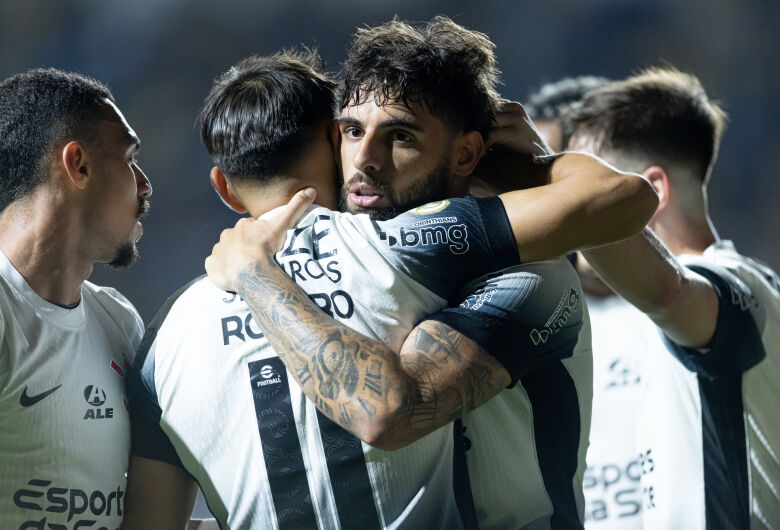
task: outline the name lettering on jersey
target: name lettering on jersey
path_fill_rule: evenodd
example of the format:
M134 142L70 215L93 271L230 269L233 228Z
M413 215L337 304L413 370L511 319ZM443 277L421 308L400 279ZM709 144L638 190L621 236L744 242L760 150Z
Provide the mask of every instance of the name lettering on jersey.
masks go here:
M334 256L338 253L336 248L328 248L327 241L323 241L330 232L330 228L322 228L321 222L318 230L318 222L326 221L330 221L331 216L322 214L316 216L312 224L304 227L299 227L293 230L288 243L281 253L281 258L304 254L311 255L312 260L318 260ZM311 230L311 249L306 245L300 245L299 236L303 233Z
M537 345L546 343L550 336L563 329L572 314L578 309L580 302L580 297L575 289L571 288L564 292L556 308L541 330L535 328L530 332L530 337L533 344Z
M401 227L396 235L392 235L382 231L379 232L380 240L385 241L390 248L400 244L401 247L433 246L440 245L448 245L449 250L454 254L458 255L466 253L469 249L468 236L468 230L466 224L453 224L446 227L441 225L424 227L419 229Z
M228 316L221 319L221 323L223 340L223 344L226 346L230 344L230 338L234 337L243 342L246 342L247 338L254 340L262 339L265 335L258 329L253 329L252 324L252 317L251 313L247 313L243 319L237 315Z
M114 415L114 410L110 407L100 408L106 401L106 395L104 391L95 385L88 385L84 390L83 394L86 402L94 408L87 409L83 418L84 419L111 419Z
M123 499L125 492L118 486L116 490L105 493L99 490L88 492L77 488L57 487L51 486L51 481L39 479L31 479L24 488L17 490L13 496L14 503L19 509L59 514L67 514L67 523L73 523L72 528L89 528L96 524L96 520L89 517L100 516L123 515L124 504ZM31 520L21 524L19 528L32 529L66 529L67 527L54 521L47 523L48 515L42 519Z
M638 516L642 506L642 496L640 488L641 468L639 460L635 459L627 463L609 463L602 465L588 467L583 478L583 487L586 499L585 516L586 522L592 521L615 520Z

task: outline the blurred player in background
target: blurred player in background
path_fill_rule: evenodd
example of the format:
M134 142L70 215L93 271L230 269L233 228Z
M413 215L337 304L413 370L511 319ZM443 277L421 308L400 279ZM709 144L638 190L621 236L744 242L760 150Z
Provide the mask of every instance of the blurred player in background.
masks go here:
M777 274L761 263L738 254L731 242L719 239L708 214L706 187L715 161L725 121L725 113L707 95L696 77L669 68L651 70L593 91L568 111L566 119L573 132L569 147L595 153L617 166L642 173L654 185L661 202L644 233L621 243L585 252L587 260L609 285L656 322L663 341L649 341L637 426L645 528L768 528L780 524L780 420L777 383L780 377L780 297ZM625 346L635 348L635 340Z
M0 528L118 528L122 521L130 439L124 376L143 332L142 320L128 300L114 289L99 287L87 281L95 262L127 268L137 257L136 244L143 230L138 219L147 211L152 188L136 162L140 143L104 85L83 75L42 68L10 77L0 84L0 329Z
M646 316L607 287L589 266L581 253L572 254L586 296L591 322L593 349L593 407L590 440L587 455L587 468L583 482L585 498L585 527L596 530L641 528L641 503L640 470L635 435L635 427L643 362L649 346L659 341L654 326ZM569 107L590 92L609 83L605 78L589 76L564 79L544 85L530 97L525 107L546 140L558 150L564 150L571 135L562 119Z

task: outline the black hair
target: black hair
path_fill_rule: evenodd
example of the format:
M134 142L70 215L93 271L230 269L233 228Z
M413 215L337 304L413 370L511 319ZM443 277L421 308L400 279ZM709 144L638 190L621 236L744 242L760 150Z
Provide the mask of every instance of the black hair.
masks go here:
M540 121L555 121L559 120L564 110L573 103L580 100L589 92L607 84L611 81L605 77L591 76L566 77L554 82L544 84L537 91L530 95L523 105L529 118Z
M422 103L436 116L458 132L475 130L486 135L500 105L500 98L495 88L498 81L498 71L493 50L494 45L485 34L464 28L446 17L440 16L419 27L395 19L380 26L358 29L348 53L343 72L345 86L341 101L341 107L365 102L369 97L378 99L378 104L401 103L408 107L410 103Z
M64 139L68 138L86 142L95 141L94 122L105 108L105 100L114 101L111 91L100 82L80 74L51 69L36 69L9 77L0 83L0 211L13 202L28 195L48 177L46 169L54 147Z
M246 180L266 180L289 169L296 159L296 154L336 116L336 83L323 73L320 58L314 50L304 49L300 51L284 51L271 56L251 56L237 63L215 81L205 101L199 117L201 138L215 165L228 177Z

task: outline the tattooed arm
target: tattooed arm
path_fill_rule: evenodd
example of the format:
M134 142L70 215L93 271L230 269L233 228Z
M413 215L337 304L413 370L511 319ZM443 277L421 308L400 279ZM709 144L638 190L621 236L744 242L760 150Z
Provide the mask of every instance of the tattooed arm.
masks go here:
M256 322L305 393L323 413L370 445L387 450L400 448L435 430L487 401L510 383L510 375L501 364L474 342L448 326L436 321L425 321L415 328L406 340L399 355L381 342L370 339L329 317L270 259L253 265L241 273L234 285L249 306Z

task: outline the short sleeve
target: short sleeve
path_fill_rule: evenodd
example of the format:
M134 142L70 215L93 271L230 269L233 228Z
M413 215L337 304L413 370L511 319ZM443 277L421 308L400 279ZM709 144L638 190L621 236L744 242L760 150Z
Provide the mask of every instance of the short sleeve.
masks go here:
M458 306L445 309L427 318L444 323L473 340L505 366L512 379L510 387L531 370L571 356L577 343L583 320L583 297L578 279L568 262L562 259L519 266L489 275L468 285L469 292Z
M456 303L455 295L464 284L489 272L519 264L519 257L513 233L503 205L498 197L482 199L470 198L444 200L427 204L404 213L388 221L375 221L373 227L375 234L371 234L378 249L400 270L451 303Z
M718 313L715 331L706 352L702 354L700 350L679 345L664 335L664 340L672 353L686 368L701 375L713 378L743 373L764 359L766 353L761 339L761 335L752 312L757 306L758 302L747 285L736 276L724 268L709 264L688 265L688 268L708 280L717 294L718 302Z

